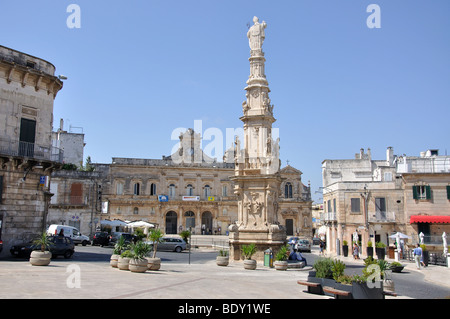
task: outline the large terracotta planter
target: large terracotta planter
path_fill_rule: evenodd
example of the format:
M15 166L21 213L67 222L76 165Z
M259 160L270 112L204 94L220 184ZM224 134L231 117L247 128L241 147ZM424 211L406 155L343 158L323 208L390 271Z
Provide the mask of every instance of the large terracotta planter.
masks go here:
M147 266L149 270L159 270L161 266L161 259L156 257L157 258L152 258L148 257L146 258L147 262Z
M41 252L43 251L32 251L30 256L30 260L31 265L36 266L46 266L50 263L52 255L51 252L47 251Z
M287 270L288 266L288 262L286 261L275 261L274 264L276 270L285 271Z
M227 266L229 263L229 257L221 256L217 256L216 259L216 264L219 266Z
M131 258L125 257L119 257L118 260L118 265L117 263L118 269L123 270L129 270L129 262Z
M248 259L244 260L244 269L251 270L255 270L257 266L257 264L256 260L251 260L253 259L247 260Z
M142 273L148 270L148 263L147 259L143 258L144 259L139 259L131 258L129 262L129 269L131 272L135 272Z
M120 256L120 255L113 254L110 259L110 264L112 267L117 268L118 266L118 260Z

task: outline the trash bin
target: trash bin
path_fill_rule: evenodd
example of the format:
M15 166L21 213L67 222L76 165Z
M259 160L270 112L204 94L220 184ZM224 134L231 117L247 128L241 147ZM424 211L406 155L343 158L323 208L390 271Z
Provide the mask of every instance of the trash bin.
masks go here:
M271 267L272 269L273 265L273 253L271 249L266 249L264 253L264 266Z

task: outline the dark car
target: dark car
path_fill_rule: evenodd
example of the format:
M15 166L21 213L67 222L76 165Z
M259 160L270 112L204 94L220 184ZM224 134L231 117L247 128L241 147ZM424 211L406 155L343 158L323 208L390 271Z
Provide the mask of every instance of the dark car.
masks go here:
M74 252L74 247L75 247L74 243L71 238L62 236L52 236L48 238L50 243L49 250L52 254L52 258L61 255L66 259L71 258ZM34 243L31 242L12 246L9 252L14 256L26 258L29 258L33 250L40 250L40 245L32 244Z
M2 252L3 248L3 242L4 241L0 240L0 254Z
M106 232L96 232L93 237L92 245L98 245L105 246L109 244L110 240L110 235Z

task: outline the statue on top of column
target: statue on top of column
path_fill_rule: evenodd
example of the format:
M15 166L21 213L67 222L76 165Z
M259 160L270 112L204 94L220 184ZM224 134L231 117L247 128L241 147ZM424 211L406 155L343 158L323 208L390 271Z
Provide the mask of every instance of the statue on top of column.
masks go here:
M252 51L253 50L261 50L265 38L265 34L264 30L267 26L266 22L264 20L260 25L259 20L256 16L253 19L254 24L249 30L247 34L247 36L249 40L249 45Z

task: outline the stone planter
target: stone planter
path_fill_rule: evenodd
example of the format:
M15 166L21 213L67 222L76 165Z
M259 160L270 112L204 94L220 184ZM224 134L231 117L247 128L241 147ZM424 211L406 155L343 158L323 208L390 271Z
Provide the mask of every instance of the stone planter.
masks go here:
M257 266L257 264L256 260L250 260L252 259L248 260L247 259L245 260L244 261L244 269L251 270L255 270Z
M229 263L229 257L221 256L217 256L216 259L216 264L219 266L227 266Z
M118 260L120 256L120 255L113 254L110 259L110 264L112 267L117 268L118 266Z
M45 266L49 265L52 256L51 252L47 251L41 252L43 251L32 251L30 256L30 260L31 265L36 266Z
M129 262L131 258L125 257L119 257L118 260L118 265L117 263L118 269L123 270L129 270Z
M157 257L155 258L153 258L147 257L147 266L149 270L159 270L161 266L161 259Z
M389 268L393 271L391 272L399 273L403 270L405 266L401 265L403 266L391 266L391 268Z
M379 281L380 288L369 288L367 284L368 283L361 283L353 282L352 285L352 295L354 299L383 299L383 283Z
M129 262L129 270L132 272L142 273L148 270L148 263L147 259L143 258L144 259L139 259L132 258Z
M286 261L275 261L274 264L276 270L286 271L288 267L288 262Z

